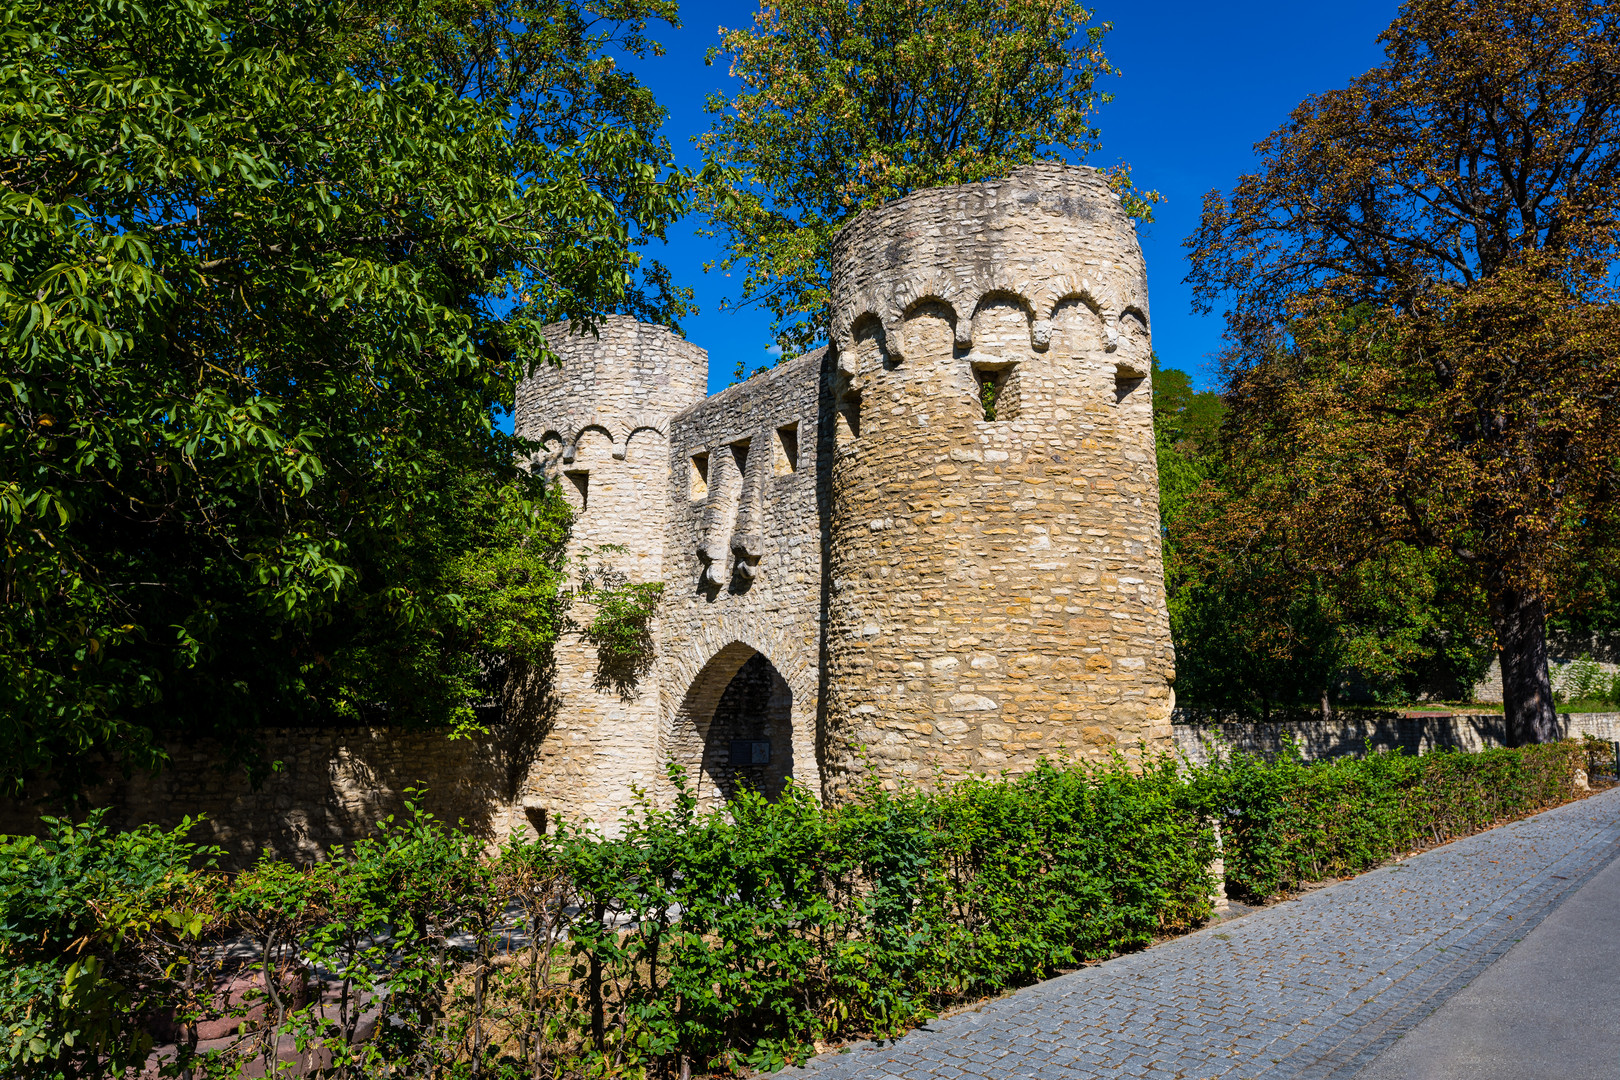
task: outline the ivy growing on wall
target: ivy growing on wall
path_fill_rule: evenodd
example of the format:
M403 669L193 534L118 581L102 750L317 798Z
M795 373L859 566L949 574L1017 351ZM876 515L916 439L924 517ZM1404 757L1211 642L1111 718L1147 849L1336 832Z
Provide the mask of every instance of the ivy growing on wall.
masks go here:
M596 648L597 662L592 685L598 690L613 690L628 699L634 696L641 679L649 672L656 655L652 624L665 590L662 582L634 582L608 561L608 556L624 553L622 545L600 545L586 550L580 558L581 584L578 595L591 609L590 619L581 632L581 637Z

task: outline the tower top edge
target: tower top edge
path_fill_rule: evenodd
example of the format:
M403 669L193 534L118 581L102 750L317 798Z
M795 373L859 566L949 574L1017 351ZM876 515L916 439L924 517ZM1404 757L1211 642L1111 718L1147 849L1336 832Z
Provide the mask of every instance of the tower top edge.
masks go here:
M1005 187L1053 190L1064 188L1087 189L1091 193L1118 203L1118 198L1109 184L1106 171L1095 166L1071 164L1059 161L1039 160L1017 166L1001 175L963 183L921 188L861 211L843 225L831 240L834 250L864 230L873 228L885 218L918 206L941 202L963 196L995 196ZM1121 217L1128 219L1121 207Z
M551 348L559 354L581 348L589 349L598 345L643 341L647 344L673 348L677 351L707 357L707 350L691 342L663 324L649 323L625 314L612 313L598 319L594 334L582 324L566 319L543 325L541 331Z
M910 312L926 302L949 307L958 348L972 348L975 316L982 302L999 297L1015 299L1029 314L1033 347L1044 349L1052 319L1064 301L1077 297L1111 325L1128 312L1147 322L1147 286L1144 262L1134 223L1105 172L1094 167L1034 161L1000 177L919 191L858 214L834 239L830 253L830 340L841 355L852 342L857 326L873 321L882 328L892 357L900 358L899 328Z

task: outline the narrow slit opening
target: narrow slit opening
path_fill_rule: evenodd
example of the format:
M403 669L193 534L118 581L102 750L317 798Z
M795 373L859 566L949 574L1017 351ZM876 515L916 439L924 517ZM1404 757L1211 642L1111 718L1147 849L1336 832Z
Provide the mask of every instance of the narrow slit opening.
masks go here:
M689 494L691 499L696 500L705 497L708 491L709 457L707 452L694 455L690 459L689 482Z
M588 509L589 475L588 470L571 470L564 473L574 491L574 495L570 497L570 502L575 504L578 511L582 513Z
M774 468L775 475L786 475L796 472L798 468L798 424L794 423L777 428L777 434Z
M982 419L990 422L1009 418L1012 404L1007 394L1010 369L1005 367L992 368L975 365L973 369L975 384L982 413Z
M860 437L860 394L850 393L839 399L836 422L838 443L842 444Z

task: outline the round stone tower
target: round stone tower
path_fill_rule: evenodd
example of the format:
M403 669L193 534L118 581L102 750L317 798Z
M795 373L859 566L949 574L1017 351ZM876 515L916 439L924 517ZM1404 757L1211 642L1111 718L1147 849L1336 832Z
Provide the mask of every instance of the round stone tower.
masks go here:
M1151 404L1149 316L1143 258L1130 220L1098 169L1039 163L997 180L919 192L856 217L832 245L833 309L822 436L828 497L823 745L824 781L831 797L866 777L929 783L973 772L1023 771L1040 759L1071 760L1168 746L1174 661L1165 606Z

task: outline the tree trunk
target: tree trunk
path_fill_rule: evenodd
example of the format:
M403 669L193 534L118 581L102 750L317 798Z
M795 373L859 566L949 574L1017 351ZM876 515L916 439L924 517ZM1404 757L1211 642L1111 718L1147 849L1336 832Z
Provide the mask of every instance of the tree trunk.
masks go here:
M1545 631L1545 606L1541 597L1513 590L1505 590L1492 597L1492 618L1499 642L1505 718L1510 745L1523 745L1556 740L1559 734L1549 673Z

